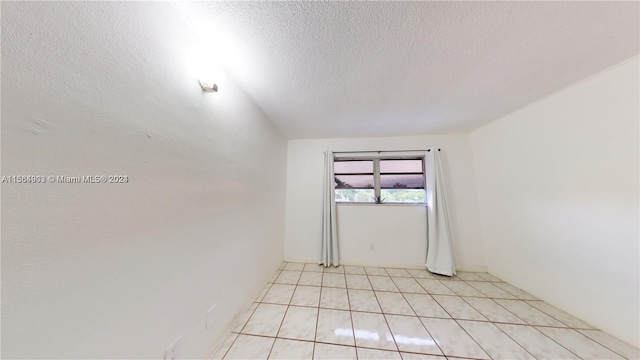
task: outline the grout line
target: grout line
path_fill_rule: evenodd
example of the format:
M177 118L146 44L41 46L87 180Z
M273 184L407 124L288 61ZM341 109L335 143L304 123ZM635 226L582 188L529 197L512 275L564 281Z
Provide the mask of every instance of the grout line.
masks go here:
M300 270L300 275L299 273L298 278L294 287L294 291L293 291L289 300L289 304L287 304L287 308L281 322L277 332L276 333L276 338L277 338L280 331L281 331L282 325L283 325L289 310L291 306L291 302L295 293L297 289L297 283L298 283L302 273ZM274 340L267 356L267 360L270 356L274 346L275 346L275 340Z
M401 292L401 295L406 303L407 303L412 312L414 313L420 324L425 330L427 332L438 348L443 355L444 356L446 356L446 354L441 347L436 338L434 338L420 318L417 313L413 307L403 294ZM443 310L449 314L449 316L451 316L446 310L443 306Z
M320 286L320 293L318 297L318 307L316 323L316 329L314 335L314 340L312 354L312 358L315 358L315 350L317 337L319 320L320 307L320 303L322 294L322 286ZM324 278L324 267L322 268L320 285L322 285Z
M399 353L400 351L399 347L395 338L395 335L391 329L391 328L385 315L380 302L375 291L374 289L373 291L373 285L370 280L368 275L367 274L367 279L372 289L372 292L380 309L381 313L380 313L384 319L388 329L391 336L394 341L394 343ZM403 357L400 354L401 358Z
M320 286L300 284L300 280L304 272L304 265L295 284L285 284L273 282L268 282L263 296L257 301L253 301L242 316L244 316L253 304L257 304L242 326L239 332L232 331L227 335L236 334L235 338L226 350L222 358L226 357L237 341L240 335L271 338L274 340L269 352L270 357L277 338L306 342L313 342L313 354L315 357L315 351L316 343L327 344L338 346L353 347L356 351L356 358L358 357L357 348L385 351L394 351L391 350L365 346L359 346L355 340L354 324L353 319L353 311L357 312L382 315L389 331L390 331L398 352L402 358L402 355L385 315L414 317L418 319L425 330L431 335L429 331L422 321L412 305L407 300L406 295L411 294L425 295L431 297L451 318L446 320L454 320L457 325L482 349L484 349L473 336L472 337L458 321L466 321L490 323L528 353L532 353L496 324L504 324L522 326L533 328L538 332L564 349L573 354L578 355L537 328L553 328L573 330L590 341L624 357L620 352L609 347L581 332L578 330L602 331L596 328L591 328L573 327L558 319L554 316L529 304L529 301L536 301L545 302L541 300L530 300L517 296L510 292L496 285L496 281L481 281L496 287L502 291L515 297L515 299L511 298L494 297L474 287L472 284L479 281L474 279L470 280L457 279L453 281L459 281L475 290L484 296L462 296L452 289L447 286L446 283L438 278L430 277L417 277L407 271L410 276L393 276L388 272L386 268L381 268L390 276L368 274L365 269L365 274L343 272L328 272L326 273L342 274L345 282L345 287L324 286L324 277L325 271L305 271L309 273L321 273L321 277ZM483 313L466 300L466 298L480 298L489 300L493 302L498 306L518 318L520 317L495 300L504 300L521 301L539 311L543 314L557 321L564 326L535 325L523 320L526 324L492 321L487 317L487 321L474 319L461 319L455 318L443 307L439 303L432 295L455 297L461 298L463 302L482 315L486 317ZM319 313L321 309L329 309L333 310L344 311L344 309L338 309L322 307L320 303L323 288L336 288L345 289L349 308L350 318L352 326L352 334L354 338L354 346L321 341L317 342L317 335L319 320ZM280 337L279 334L289 311L292 306L297 307L313 308L318 310L316 322L316 330L314 336L314 340L306 340ZM283 306L288 306L275 336L258 335L242 333L261 304L271 304ZM414 315L390 314L385 313L377 296L377 292L399 293L411 309ZM354 310L352 308L349 295L351 291L368 291L372 292L381 312ZM320 293L317 306L297 305L292 304L293 298L299 286L302 287L320 287ZM288 304L276 304L263 301L266 296L272 289L274 284L285 285L294 285L294 290ZM436 280L448 289L455 293L454 295L448 294L438 294L429 292L418 280ZM388 277L396 287L398 291L382 290L374 290L370 276L379 277ZM426 293L407 291L403 291L398 287L394 278L398 278L413 279ZM346 282L346 275L352 275L365 276L372 289L361 289L350 287ZM284 271L299 271L297 270L284 270L287 264L285 261L282 268L277 269L278 276ZM443 319L444 318L429 316L421 316L425 318ZM411 351L403 351L407 353L423 354L423 353ZM444 353L436 341L436 344L442 353ZM403 269L406 270L416 270L414 269ZM456 358L448 356L446 358Z

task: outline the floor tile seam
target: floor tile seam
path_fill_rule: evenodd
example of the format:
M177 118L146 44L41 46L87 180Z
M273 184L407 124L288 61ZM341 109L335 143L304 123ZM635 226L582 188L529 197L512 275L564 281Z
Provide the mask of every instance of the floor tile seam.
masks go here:
M584 330L599 331L604 333L605 334L602 330L596 329L573 329L582 335L606 348L615 353L623 358L628 360L629 358L621 353L609 347L597 340L585 334L578 330ZM635 349L639 349L635 347L629 344L629 346L631 346Z
M560 323L561 324L565 325L564 327L560 326L546 325L538 324L534 324L523 318L496 301L493 302L497 303L497 304L513 314L517 317L526 322L528 325L533 326L555 327L558 328L571 328L571 327L564 323L549 315L538 309L527 303L523 300L515 300L517 301L521 301L533 308L548 316L552 319ZM497 299L500 300L506 300L504 299Z
M302 274L302 272L301 272L296 283L294 287L294 290L289 299L289 303L287 304L287 308L281 322L277 332L276 333L276 339L278 334L279 334L281 330L289 310L291 302L295 293L297 289L297 283L299 280ZM267 356L268 360L270 356L274 346L275 346L275 340L274 340Z
M570 353L574 355L579 359L583 359L582 358L566 347L559 343L559 342L548 336L544 333L536 328L535 326L529 325L519 325L522 326L527 326L531 328L541 334L546 338L557 344L557 345L566 350ZM524 348L524 345L520 344L520 342L517 343L520 345Z
M489 359L493 359L493 358L487 351L478 341L478 340L473 337L458 321L457 319L453 319L459 328L461 328L467 335L485 354Z
M231 344L226 350L223 355L220 359L224 360L225 358L236 342L240 334L237 334Z
M402 297L409 306L415 315L415 316L420 324L425 330L429 335L436 345L440 351L442 355L446 356L445 352L443 350L438 342L427 328L425 324L424 324L411 304L401 292ZM447 310L443 308L445 311ZM451 316L451 314L448 315Z
M315 356L315 351L316 347L318 330L319 320L320 309L319 306L321 301L322 295L322 285L324 281L324 265L322 269L322 274L320 284L320 292L318 300L318 309L316 323L316 329L314 335L314 343L313 347L312 358L316 357Z
M542 300L526 300L524 302L553 319L565 325L570 328L577 329L586 329L584 328L576 328L571 326L565 322L552 315L549 313L530 304L529 303L529 301L538 301L544 303L546 303ZM585 323L586 325L586 322L580 319L576 318L576 319ZM563 310L557 309L561 312ZM567 313L567 315L571 316L573 315L571 315ZM551 306L550 304L547 305Z
M530 325L529 322L523 319L513 312L511 311L492 299L489 299L492 301L501 308L503 309L514 316L518 319L522 320L526 325ZM488 319L487 315L482 314L482 312L472 304L466 301L464 297L461 297L461 299L475 310ZM492 322L494 321L489 320Z
M346 288L346 293L349 309L349 315L351 323L351 331L353 336L354 346L358 346L357 345L355 334L355 327L352 314L348 285ZM358 360L358 355L356 349L356 360ZM347 285L346 282L346 274L345 277L345 285Z
M388 329L394 342L394 344L398 350L399 351L400 351L399 347L395 338L395 335L391 329L390 325L385 315L384 316L384 311L375 291L375 290L372 290L375 299L378 304L379 308L384 319ZM367 276L367 280L372 288L373 289L373 285L370 280L368 274Z
M554 328L561 329L567 329L572 330L592 341L593 341L597 344L602 346L607 349L621 356L622 358L627 359L624 355L622 355L598 342L585 335L578 331L578 329L574 328L562 328L556 327ZM549 328L553 328L555 327L547 326L541 326L535 325L537 326L531 326L544 335L557 343L575 355L579 358L581 358L580 356L563 345L558 341L557 341L538 329L536 328L541 327Z

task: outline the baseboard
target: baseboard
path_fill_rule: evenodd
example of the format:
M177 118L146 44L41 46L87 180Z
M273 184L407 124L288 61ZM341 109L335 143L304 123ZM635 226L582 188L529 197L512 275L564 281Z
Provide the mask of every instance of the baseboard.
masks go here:
M470 272L487 272L487 267L485 266L458 266L455 271Z
M380 265L368 264L343 262L341 265L354 266L365 266L378 267L397 268L420 269L425 269L425 264L390 264ZM487 272L487 266L458 266L455 271L472 272ZM288 262L299 263L312 263L317 264L319 260L299 259L285 259L284 261Z

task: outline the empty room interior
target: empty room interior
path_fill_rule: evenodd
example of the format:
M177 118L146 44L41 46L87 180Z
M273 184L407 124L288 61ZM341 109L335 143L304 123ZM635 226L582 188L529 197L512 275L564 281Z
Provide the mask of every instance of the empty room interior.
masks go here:
M636 1L586 2L257 2L1 2L1 358L6 359L583 359L640 359L640 146L640 3Z

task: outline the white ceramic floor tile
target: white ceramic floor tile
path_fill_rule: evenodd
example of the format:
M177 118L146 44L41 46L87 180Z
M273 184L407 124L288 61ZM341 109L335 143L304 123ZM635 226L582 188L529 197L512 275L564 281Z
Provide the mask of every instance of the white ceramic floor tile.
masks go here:
M312 342L299 341L286 339L276 339L270 354L269 359L280 360L291 360L312 359L314 347L314 343Z
M340 266L336 267L332 266L328 267L325 267L324 272L327 273L344 273L344 267Z
M366 275L366 273L363 266L351 266L345 265L344 268L345 273L347 274Z
M257 307L258 303L253 302L249 307L235 322L233 327L232 328L232 332L240 332L247 322Z
M257 308L241 332L244 334L260 335L267 336L276 336L288 306L282 305L266 304L262 303Z
M350 306L352 311L357 311L372 312L381 313L382 311L379 305L376 297L373 291L367 290L361 290L349 289L348 294L350 302Z
M559 321L563 323L569 327L579 329L595 329L585 322L562 311L542 301L527 301L528 304L534 307Z
M453 356L466 358L483 359L490 359L483 349L459 326L455 320L449 319L421 318L421 320L433 338L438 344L443 352L447 356Z
M399 351L392 351L369 349L361 348L357 348L358 360L402 360Z
M447 311L449 315L455 319L470 320L474 320L487 321L487 319L483 316L476 310L467 303L459 296L455 296L433 295L432 297Z
M319 272L310 272L304 271L300 277L298 283L298 285L316 286L321 286L322 284L323 273Z
M276 280L275 283L286 284L291 284L295 285L298 281L302 272L300 271L291 271L283 270Z
M277 336L280 338L284 338L300 340L308 340L312 341L315 339L316 325L318 314L318 308L303 307L289 306L283 322Z
M503 282L502 280L490 274L486 273L476 273L477 276L485 280L485 281L496 282Z
M352 312L352 317L356 346L380 349L393 350L397 350L392 334L387 325L385 317L381 314L366 313L360 312Z
M387 276L383 277L384 276L369 276L369 278L371 285L374 290L399 292L399 289L395 285L391 278Z
M412 277L417 278L433 278L432 274L426 270L418 269L407 269L407 271Z
M350 312L348 311L324 309L320 309L319 312L317 329L316 340L318 342L347 345L355 346Z
M509 293L494 285L493 283L485 281L467 281L467 284L479 291L488 297L492 298L513 299L518 299L517 297Z
M488 322L468 321L459 320L458 322L465 330L483 349L487 353L494 359L533 359L535 358L493 324Z
M214 353L210 358L212 360L221 360L230 348L236 339L238 335L238 334L234 333L230 333L218 347Z
M462 280L467 281L485 281L475 273L471 272L457 272L456 277Z
M311 263L283 262L256 300L235 321L230 334L212 356L216 358L238 358L307 359L311 358L358 359L445 360L438 343L451 358L498 359L560 358L611 359L640 357L640 350L596 329L576 318L487 273L460 272L454 277L441 276L421 269L410 269L345 266L327 268Z
M330 273L326 273L325 271L323 278L322 285L324 287L329 287L346 288L345 274Z
M295 291L291 300L291 305L304 306L309 306L318 307L320 298L321 287L313 286L304 286L298 285Z
M383 269L385 268L371 267L365 267L365 273L366 271L367 275L380 276L388 276L387 272Z
M366 275L360 275L346 274L346 276L347 288L352 289L358 289L371 290L372 288L368 278Z
M456 295L453 291L444 285L441 281L433 279L416 279L419 284L430 294L447 295Z
M582 334L594 340L615 352L629 359L640 359L640 349L632 346L610 335L599 330L577 330Z
M277 283L272 286L263 299L262 302L268 303L279 304L283 304L288 305L291 299L296 288L296 285L278 284Z
M527 323L491 299L485 298L464 297L463 299L484 316L492 322L496 322L518 324L527 324Z
M539 310L523 301L517 300L495 299L496 302L526 322L531 325L566 327L567 326L545 314Z
M325 308L345 310L350 310L349 301L346 289L336 288L323 287L321 293L320 303L320 307Z
M441 281L445 286L452 290L455 294L460 296L479 297L485 297L485 295L480 292L467 284L463 281Z
M286 262L282 262L278 268L278 270L283 270L286 265Z
M251 359L267 359L275 339L266 337L245 335L240 334L237 338L234 344L229 350L224 358L229 360L234 359L242 360Z
M411 353L401 352L402 359L405 360L445 360L447 359L443 356L430 355L422 354Z
M572 329L555 328L545 327L537 327L537 329L583 359L606 359L610 360L617 359L623 359L622 357L580 333Z
M410 316L385 315L391 331L398 347L400 351L437 355L443 355L433 338L431 337L418 317Z
M507 283L494 283L496 286L504 290L522 300L539 300L530 294L514 286Z
M430 317L445 318L450 318L449 314L429 295L425 294L404 294L405 298L418 316Z
M305 265L305 263L289 262L286 263L284 270L295 271L301 271L304 269Z
M281 270L277 270L268 281L268 283L273 283L277 279L281 272Z
M322 360L357 360L356 347L334 345L328 344L316 343L315 346L314 355L313 359Z
M303 271L308 272L318 272L322 273L324 270L323 266L318 264L306 263L308 264L305 264Z
M393 268L385 268L385 270L389 276L394 277L411 277L411 276L405 269Z
M400 291L404 293L421 293L426 294L426 291L419 285L417 281L410 277L391 277L392 280Z
M410 315L416 316L415 314L410 306L404 298L401 293L387 292L380 292L376 291L375 293L383 313L387 314Z
M257 297L255 300L255 302L260 302L264 297L267 293L271 287L273 285L270 283L269 282Z
M576 355L570 352L555 342L533 327L532 326L503 324L494 324L535 357L541 359L579 359Z

